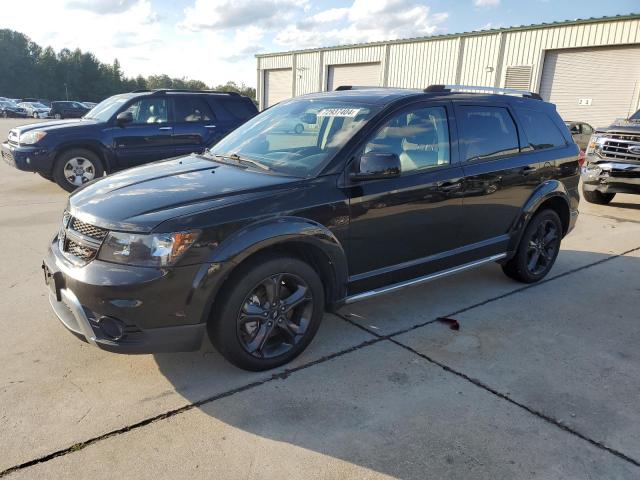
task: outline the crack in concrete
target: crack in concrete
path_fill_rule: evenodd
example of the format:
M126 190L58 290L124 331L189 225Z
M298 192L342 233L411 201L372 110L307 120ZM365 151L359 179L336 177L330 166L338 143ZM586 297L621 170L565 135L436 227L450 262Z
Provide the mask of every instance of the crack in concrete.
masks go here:
M640 462L601 443L587 437L554 419L512 399L477 380L467 376L416 351L392 338L415 329L422 327L437 321L437 318L387 335L382 335L354 322L341 313L333 313L346 322L374 336L374 338L363 342L357 345L320 358L302 365L284 370L264 379L244 385L154 416L78 443L6 469L0 472L0 479L19 470L31 467L80 450L99 442L146 426L180 414L212 402L244 392L276 380L284 380L292 374L326 362L383 341L389 341L442 368L446 371L458 376L491 393L566 431L639 467ZM640 250L640 246L621 253L610 256L593 263L576 268L534 284L528 285L461 309L445 316L450 317L501 299L520 292L586 269Z

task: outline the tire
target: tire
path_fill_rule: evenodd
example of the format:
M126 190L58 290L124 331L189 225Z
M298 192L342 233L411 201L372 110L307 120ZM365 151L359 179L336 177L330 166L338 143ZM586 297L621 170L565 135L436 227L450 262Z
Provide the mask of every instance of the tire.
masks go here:
M313 268L298 258L282 255L266 254L249 261L232 274L217 296L221 300L215 303L208 325L209 336L214 346L228 361L242 369L253 371L263 371L283 365L298 356L309 344L318 330L324 312L324 289L320 278ZM302 300L287 311L283 310L286 303L293 303L293 299ZM270 304L269 299L283 299L281 306ZM279 285L280 295L273 296L275 285ZM271 296L266 285L270 285Z
M53 171L53 179L58 185L67 191L72 192L83 184L93 179L103 176L104 170L100 159L96 154L89 150L83 149L73 149L64 152L58 156ZM74 175L71 181L70 174Z
M42 172L37 172L39 176L40 176L45 179L52 182L56 182L55 181L51 175L51 174L46 173Z
M38 119L39 117L39 116L35 111L32 116L33 116L34 119Z
M8 118L8 115L6 111L5 110L2 114L3 118L6 118L4 119Z
M537 213L528 224L523 234L514 257L502 266L503 270L508 277L524 283L534 283L539 281L547 275L553 266L559 252L563 229L560 218L554 210L545 209Z
M59 120L63 118L61 114L60 113L56 113L54 116L54 118Z
M592 191L586 191L583 186L582 192L583 196L587 202L595 204L606 205L610 203L613 199L615 197L615 193L603 193L596 190Z
M296 126L294 128L294 132L297 134L302 134L304 130L304 126L301 124L296 124Z

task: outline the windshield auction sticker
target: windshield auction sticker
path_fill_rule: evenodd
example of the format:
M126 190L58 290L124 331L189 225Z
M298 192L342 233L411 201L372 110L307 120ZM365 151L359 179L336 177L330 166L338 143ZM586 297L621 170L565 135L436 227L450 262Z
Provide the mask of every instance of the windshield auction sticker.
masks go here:
M326 108L328 109L323 109L318 112L316 116L335 117L346 117L353 118L359 113L361 109L357 108Z

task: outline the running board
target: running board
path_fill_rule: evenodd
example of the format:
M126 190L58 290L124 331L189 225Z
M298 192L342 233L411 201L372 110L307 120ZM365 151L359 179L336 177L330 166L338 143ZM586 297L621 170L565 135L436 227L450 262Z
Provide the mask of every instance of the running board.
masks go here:
M476 267L484 264L498 261L507 257L507 253L500 253L486 258L434 273L413 279L397 283L387 286L346 297L343 304L349 304L399 290L408 287L422 284Z

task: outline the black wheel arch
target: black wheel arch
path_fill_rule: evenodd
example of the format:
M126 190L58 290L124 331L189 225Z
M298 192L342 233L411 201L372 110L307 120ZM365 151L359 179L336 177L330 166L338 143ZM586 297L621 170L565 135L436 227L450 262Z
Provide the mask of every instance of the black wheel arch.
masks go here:
M511 229L511 239L508 250L513 253L516 250L522 235L527 225L536 213L544 209L552 209L558 214L562 222L563 236L568 233L571 219L571 201L570 196L565 186L561 181L555 180L550 180L540 185L531 195L521 210Z
M196 303L200 303L195 297L201 296L200 301L205 305L202 321L206 322L210 315L218 293L227 280L240 265L262 255L276 253L281 253L295 256L308 263L319 274L325 289L325 305L329 310L334 309L345 296L348 276L347 258L344 249L335 235L326 227L309 219L297 217L280 217L250 224L231 235L213 250L208 260L195 279L190 296Z

